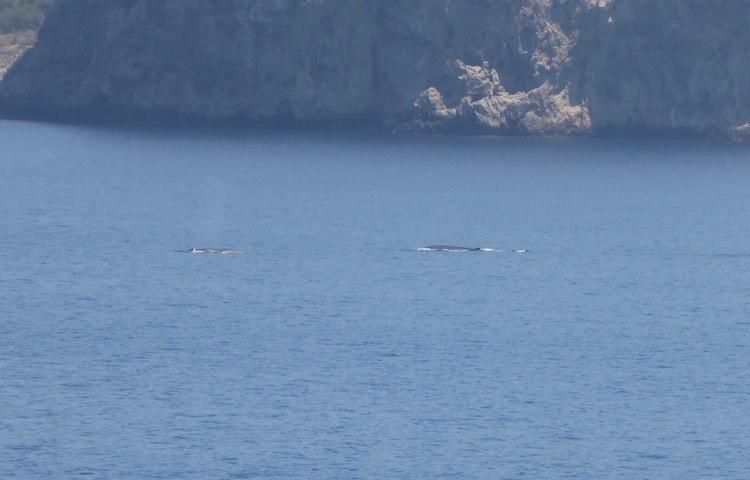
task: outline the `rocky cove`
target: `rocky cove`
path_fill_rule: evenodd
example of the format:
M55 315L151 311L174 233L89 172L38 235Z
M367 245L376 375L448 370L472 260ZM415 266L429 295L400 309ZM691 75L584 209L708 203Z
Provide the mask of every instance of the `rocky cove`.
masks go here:
M420 132L567 135L620 132L654 135L694 134L721 135L741 139L750 131L750 28L750 3L740 0L414 0L188 0L155 2L148 0L58 0L50 10L34 47L12 66L0 86L0 112L4 117L53 119L63 121L121 121L193 124L232 124L341 126Z

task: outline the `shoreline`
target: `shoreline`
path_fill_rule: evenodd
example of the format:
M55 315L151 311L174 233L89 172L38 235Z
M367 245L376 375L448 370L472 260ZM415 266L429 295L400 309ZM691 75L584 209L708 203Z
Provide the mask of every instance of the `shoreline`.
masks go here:
M129 130L144 131L195 131L216 132L221 131L241 133L248 132L271 132L275 133L292 132L330 134L336 133L391 136L395 138L425 138L500 139L504 138L554 140L572 140L581 139L650 141L659 140L739 145L750 144L744 139L734 139L730 133L718 130L710 131L699 131L682 129L614 128L595 129L586 133L565 135L561 134L552 135L534 134L519 132L497 132L461 130L455 131L428 131L398 130L373 122L349 122L343 121L329 122L290 122L274 121L268 122L243 120L237 121L194 121L159 118L114 118L110 116L88 117L83 116L67 117L63 115L11 115L0 108L0 121L37 123L55 126L75 126L125 131Z

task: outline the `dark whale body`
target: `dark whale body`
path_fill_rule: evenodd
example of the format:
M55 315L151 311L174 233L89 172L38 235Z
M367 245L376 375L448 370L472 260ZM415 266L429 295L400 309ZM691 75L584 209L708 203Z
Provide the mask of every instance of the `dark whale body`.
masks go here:
M430 245L428 246L419 248L418 250L423 251L440 251L457 252L476 251L480 251L482 247L470 247L447 245Z

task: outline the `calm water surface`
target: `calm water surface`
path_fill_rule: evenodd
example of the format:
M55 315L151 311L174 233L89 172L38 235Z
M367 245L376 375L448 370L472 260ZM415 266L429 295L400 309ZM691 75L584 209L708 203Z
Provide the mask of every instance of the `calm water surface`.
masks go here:
M657 141L410 137L314 133L115 130L0 121L0 478L207 479L422 479L442 477L468 479L746 479L750 470L750 183L750 149L726 144ZM423 253L415 248L438 243L491 247L497 252ZM177 252L193 247L227 247L245 250L245 255L194 255Z

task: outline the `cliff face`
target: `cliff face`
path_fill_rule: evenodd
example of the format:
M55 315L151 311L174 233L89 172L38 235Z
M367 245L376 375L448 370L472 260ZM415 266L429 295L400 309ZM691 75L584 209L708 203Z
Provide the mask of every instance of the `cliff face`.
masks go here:
M403 130L515 133L579 133L600 128L640 128L722 130L750 121L750 100L745 92L750 71L746 28L750 3L737 0L362 0L58 0L40 33L38 43L11 69L0 87L0 106L6 115L52 117L64 119L159 119L167 121L345 124L365 124Z
M377 124L412 120L415 100L429 87L446 87L450 102L456 103L469 94L477 101L481 92L473 92L458 79L464 73L455 62L492 66L506 74L509 88L526 90L542 84L542 77L537 78L531 60L534 31L530 19L518 17L525 2L482 0L187 0L154 2L149 0L60 0L49 16L36 48L19 62L3 84L0 99L6 107L17 111L81 116L158 117L215 121L238 119L265 122L359 122ZM525 46L519 43L520 29L524 29ZM438 127L438 121L423 122L423 126Z
M46 11L53 0L0 0L0 81L7 71L36 41L36 34L44 18Z
M33 46L36 40L36 32L32 30L9 33L0 33L0 79L1 81L7 71L27 50Z
M739 0L615 0L608 9L592 9L579 26L580 36L572 54L576 58L574 67L571 71L578 98L585 99L597 129L631 127L647 129L723 130L750 121L750 2Z

